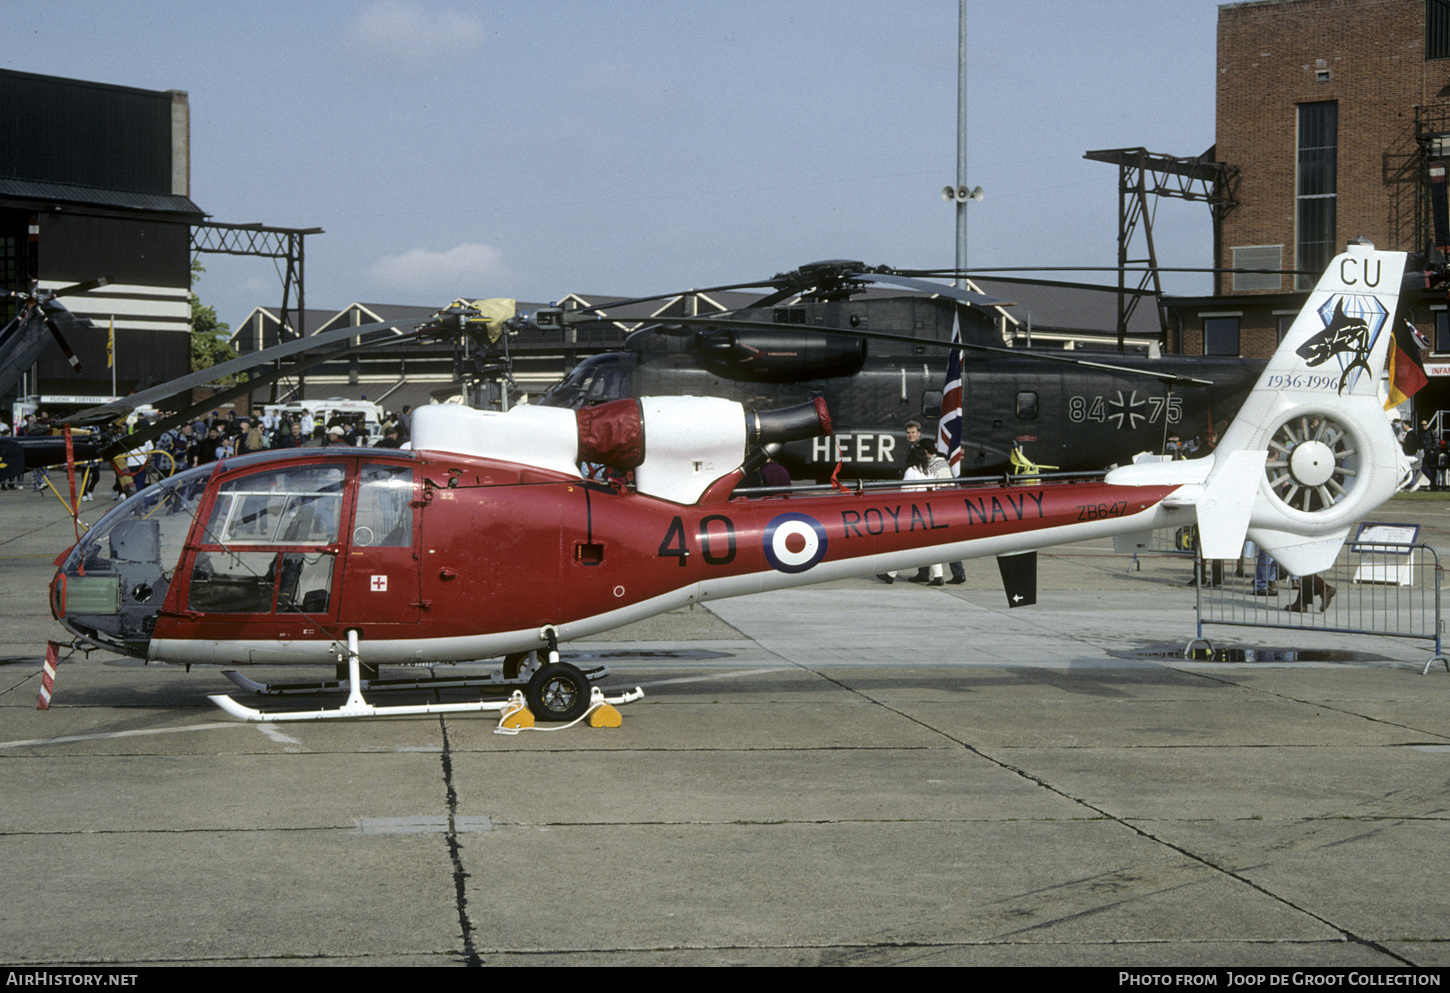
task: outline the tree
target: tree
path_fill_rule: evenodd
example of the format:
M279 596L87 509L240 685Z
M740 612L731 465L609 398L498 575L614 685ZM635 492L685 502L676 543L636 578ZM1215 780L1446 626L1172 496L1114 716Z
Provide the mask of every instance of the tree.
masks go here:
M190 367L193 372L200 371L237 357L237 352L227 342L230 330L227 324L218 320L213 307L203 305L195 291L195 287L205 269L197 259L191 262L191 279L192 291L190 295L191 320L190 335ZM226 377L225 382L234 382L236 377Z

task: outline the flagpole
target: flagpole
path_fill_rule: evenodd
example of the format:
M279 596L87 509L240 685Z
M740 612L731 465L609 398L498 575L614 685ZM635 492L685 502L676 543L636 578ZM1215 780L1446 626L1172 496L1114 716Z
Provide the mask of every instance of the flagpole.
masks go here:
M115 362L115 337L114 314L112 314L110 320L110 327L108 341L108 364L111 370L112 388L111 397L116 399L117 385L117 376Z

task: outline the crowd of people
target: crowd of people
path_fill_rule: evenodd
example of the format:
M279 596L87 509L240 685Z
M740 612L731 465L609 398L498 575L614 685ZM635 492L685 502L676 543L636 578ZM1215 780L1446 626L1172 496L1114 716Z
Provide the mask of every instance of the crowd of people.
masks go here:
M1447 477L1450 473L1450 448L1427 419L1421 419L1418 431L1413 430L1413 423L1396 419L1391 422L1405 455L1420 455L1419 472L1410 489L1418 490L1428 485L1429 491L1436 492L1450 488L1447 484Z
M266 412L258 416L239 415L233 410L213 410L210 415L187 422L162 434L155 442L129 454L112 490L113 499L118 500L169 474L224 458L272 449L342 446L365 447L369 444L368 428L360 414L337 415L322 423L305 410L294 417ZM382 437L370 447L399 448L410 440L412 406L404 406L399 413L387 413L382 424ZM30 412L13 432L18 436L46 436L60 431L48 411ZM100 463L78 465L86 482L81 500L91 502ZM125 430L132 434L161 419L161 413L152 411ZM37 468L31 478L36 492L46 488L46 472ZM0 438L11 433L11 427L0 418ZM23 483L13 480L4 487L18 489Z

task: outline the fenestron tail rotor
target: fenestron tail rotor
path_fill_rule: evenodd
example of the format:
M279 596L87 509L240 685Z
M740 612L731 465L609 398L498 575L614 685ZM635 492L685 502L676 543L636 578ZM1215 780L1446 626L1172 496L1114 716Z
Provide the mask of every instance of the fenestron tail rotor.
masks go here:
M1332 418L1305 414L1288 419L1278 427L1268 442L1269 455L1265 467L1272 495L1292 510L1313 513L1330 509L1351 495L1359 473L1359 446L1350 430Z

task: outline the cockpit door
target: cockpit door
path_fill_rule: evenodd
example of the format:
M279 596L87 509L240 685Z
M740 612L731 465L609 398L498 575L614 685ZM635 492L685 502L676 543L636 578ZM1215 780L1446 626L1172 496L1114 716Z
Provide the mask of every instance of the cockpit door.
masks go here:
M411 636L420 618L419 569L415 544L418 508L414 506L414 465L408 464L360 462L355 487L354 511L342 558L343 575L338 620L344 628L360 628L366 637Z

